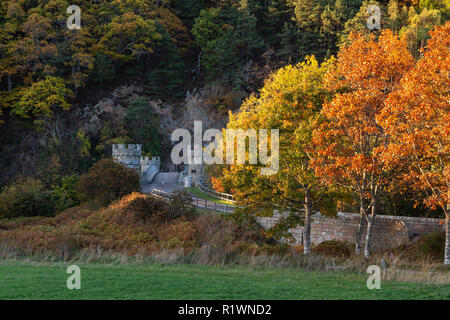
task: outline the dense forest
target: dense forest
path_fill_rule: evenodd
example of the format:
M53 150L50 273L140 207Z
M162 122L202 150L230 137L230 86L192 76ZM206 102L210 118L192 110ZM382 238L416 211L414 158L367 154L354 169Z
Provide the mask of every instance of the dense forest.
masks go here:
M429 37L428 31L448 20L450 13L450 1L442 0L371 1L349 0L187 0L82 0L70 2L65 0L17 0L1 2L0 8L0 187L4 187L21 177L34 177L46 188L62 192L75 183L79 174L85 172L97 161L110 155L110 146L112 142L142 143L146 154L164 156L166 134L160 125L160 116L149 107L150 101L157 100L176 106L181 106L187 92L213 84L224 89L222 96L214 97L212 104L224 110L224 118L227 110L236 110L246 97L262 88L266 78L281 67L297 63L312 55L319 63L336 55L341 48L346 45L352 32L378 37L382 29L389 29L405 38L408 49L415 59L419 59ZM134 84L142 86L143 94L126 105L126 109L120 117L95 119L102 124L88 132L81 124L89 108L122 84ZM372 3L381 7L381 30L369 30L365 24L369 16L367 9ZM81 7L81 29L68 29L66 25L69 15L66 10L71 4Z

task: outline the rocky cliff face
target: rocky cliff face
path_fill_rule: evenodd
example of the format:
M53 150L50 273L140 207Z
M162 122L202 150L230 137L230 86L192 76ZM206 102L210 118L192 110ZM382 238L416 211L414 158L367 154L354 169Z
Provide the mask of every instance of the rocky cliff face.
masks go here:
M203 130L214 128L220 129L226 126L228 119L228 106L219 104L227 101L221 101L222 97L227 96L228 92L226 88L215 85L211 85L206 87L186 92L184 101L177 103L170 103L164 102L159 99L149 99L149 107L160 116L160 125L165 137L164 142L162 158L162 168L171 171L175 171L175 166L171 165L170 156L171 147L170 138L173 131L178 128L183 128L193 132L193 125L194 121L202 121L203 126ZM136 85L124 85L117 88L93 106L86 106L80 109L81 111L79 115L82 128L85 133L96 135L102 129L102 123L112 117L124 117L127 108L133 100L140 98L146 97L145 91L143 87ZM235 96L233 103L238 106L244 95L244 93Z
M159 99L150 99L148 107L161 116L161 126L169 137L173 131L178 128L183 128L193 131L193 121L202 121L204 129L215 128L220 129L224 127L228 120L228 116L227 112L229 106L225 106L227 109L220 108L220 98L228 94L227 89L216 85L208 86L207 87L186 92L186 96L183 102L179 103L170 103L164 102ZM123 117L129 104L135 99L146 97L144 88L136 85L124 85L117 88L93 106L87 105L79 108L79 115L84 132L94 134L98 132L101 128L102 120L114 116ZM234 98L237 106L244 96L244 92Z

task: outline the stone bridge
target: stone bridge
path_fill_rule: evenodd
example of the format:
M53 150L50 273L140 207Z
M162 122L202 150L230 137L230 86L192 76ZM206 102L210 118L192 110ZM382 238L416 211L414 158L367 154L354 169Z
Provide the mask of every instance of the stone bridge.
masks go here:
M152 192L154 189L161 190L168 193L171 193L177 190L182 189L182 185L178 184L179 174L178 172L158 172L155 176L151 183L142 185L142 192L147 194Z

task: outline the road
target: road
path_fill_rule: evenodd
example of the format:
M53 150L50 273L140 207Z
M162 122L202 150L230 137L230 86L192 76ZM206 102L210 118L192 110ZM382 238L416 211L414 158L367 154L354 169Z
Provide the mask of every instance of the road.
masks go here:
M159 172L155 177L152 183L142 186L142 192L147 194L151 193L153 189L161 190L168 193L172 193L175 191L184 188L178 184L178 180L179 172Z

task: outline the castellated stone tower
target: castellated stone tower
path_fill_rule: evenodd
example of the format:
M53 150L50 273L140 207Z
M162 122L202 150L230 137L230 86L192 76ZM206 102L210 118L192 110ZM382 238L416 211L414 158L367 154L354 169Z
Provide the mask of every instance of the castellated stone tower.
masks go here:
M147 173L150 168L151 171L151 167L154 166L159 170L160 168L160 157L149 157L145 156L140 158L140 166L141 174L143 174Z
M121 144L112 144L112 156L114 160L123 164L129 168L140 172L140 161L142 152L140 144L127 144L129 145Z
M160 169L160 157L142 157L142 145L138 144L112 144L112 156L114 160L118 162L123 164L129 168L134 170L140 173L142 183L143 182L151 182Z

